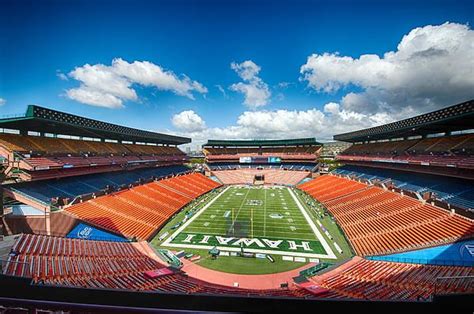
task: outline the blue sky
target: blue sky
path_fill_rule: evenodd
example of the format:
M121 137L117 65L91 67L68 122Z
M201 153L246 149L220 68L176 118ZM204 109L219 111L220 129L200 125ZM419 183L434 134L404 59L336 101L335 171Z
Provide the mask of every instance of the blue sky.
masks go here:
M347 129L367 126L403 117L402 112L406 115L439 107L446 101L459 101L469 96L470 80L454 87L458 95L429 96L429 86L419 86L416 92L405 92L403 84L413 86L407 79L395 87L364 81L363 75L339 80L340 73L325 73L322 63L331 66L331 61L321 59L304 73L300 70L312 54L320 56L326 53L358 60L362 55L375 54L382 58L386 52L395 51L403 37L418 27L439 26L447 22L465 27L453 30L461 39L471 39L474 7L473 1L205 1L34 1L3 1L0 16L1 49L0 54L0 98L4 100L0 108L0 115L23 112L28 104L37 104L51 108L134 127L188 134L198 137L217 136L232 137L232 126L237 127L235 137L261 137L311 135L328 138L330 134L347 130L340 127L330 131L325 127L300 133L283 127L263 132L255 125L269 123L268 119L278 119L277 114L270 117L260 116L264 120L251 121L251 112L258 116L283 110L302 113L296 116L306 116L309 110L321 111L323 115L330 115L332 106L324 108L329 102L340 105L333 112L351 119L371 121L353 124ZM180 95L173 89L144 84L140 78L131 79L127 73L126 80L137 96L122 99L120 108L109 108L85 103L83 98L68 96L68 90L80 88L84 82L70 72L87 64L110 66L117 57L129 64L146 61L174 74L179 81L184 81L184 74L207 90L191 89L187 95ZM231 85L240 83L267 90L268 94L259 106L245 105L246 94ZM240 64L248 60L258 68L251 79L245 81L230 63ZM350 93L363 94L365 103L384 104L365 108L356 102L348 102L344 97ZM452 35L442 39L443 29L426 29L426 35L444 42ZM183 127L174 117L182 112L193 113L186 116L192 120ZM470 68L473 63L465 59L459 68ZM398 101L412 102L427 106L400 105ZM464 47L458 48L449 57L465 52ZM318 113L313 111L315 123L319 123ZM435 67L442 61L429 59ZM439 79L449 79L451 72ZM338 88L328 88L335 81ZM352 65L346 71L357 71ZM225 96L216 86L224 88Z

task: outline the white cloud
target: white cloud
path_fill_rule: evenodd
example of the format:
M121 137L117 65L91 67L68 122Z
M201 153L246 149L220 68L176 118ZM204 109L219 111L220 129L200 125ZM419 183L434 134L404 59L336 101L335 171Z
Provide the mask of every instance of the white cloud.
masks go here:
M231 69L235 71L243 80L247 81L251 81L259 77L257 76L261 69L257 64L250 60L247 60L243 62L239 64L239 63L232 62L231 65Z
M228 96L225 90L221 85L218 84L214 86L221 92L225 99L228 99Z
M109 93L104 92L93 88L90 88L86 86L79 87L81 88L70 89L66 91L66 95L70 98L79 102L90 105L101 107L112 108L123 108L123 102L121 98Z
M272 139L314 137L322 141L331 141L334 134L342 133L385 123L393 121L389 115L380 113L372 114L365 114L341 109L339 103L327 103L322 111L315 108L300 111L296 110L254 111L244 111L237 119L235 124L221 128L206 127L204 120L193 111L185 111L173 117L173 125L179 129L178 134L193 138L193 145L201 145L209 139ZM175 124L175 118L181 122ZM187 121L197 121L192 123Z
M153 86L160 90L164 90L171 91L178 95L187 97L193 99L192 91L195 91L199 93L207 93L207 89L200 83L196 81L193 81L184 74L182 79L178 78L172 71L166 71L159 66L147 61L134 61L132 64L119 58L120 59L113 59L112 66L117 74L122 76L132 82L146 86Z
M244 104L253 109L264 106L268 104L271 96L271 93L268 86L258 75L261 69L257 64L250 60L239 63L232 62L231 67L239 76L244 82L235 83L230 86L230 90L244 94L245 97Z
M4 98L0 98L0 106L4 105L6 102L6 101Z
M67 81L68 81L68 78L66 74L65 74L60 70L56 70L56 76L62 80Z
M282 89L286 89L293 85L295 85L294 83L290 82L282 81L284 82L279 82L277 85L278 88Z
M101 64L91 65L87 64L81 67L76 68L67 75L80 82L80 87L66 90L66 95L70 98L86 104L111 108L118 108L123 107L123 102L128 100L135 101L139 99L133 86L134 84L149 87L153 87L159 90L170 91L178 95L194 99L193 92L204 94L207 93L207 88L200 83L192 80L184 74L181 78L171 71L167 71L155 64L147 61L135 61L131 63L119 58L113 60L111 66Z
M472 98L474 94L474 31L467 25L452 23L446 23L438 26L430 25L413 29L401 39L396 51L386 52L382 57L372 54L363 54L358 59L333 53L314 54L308 57L307 62L300 68L301 80L307 81L309 87L319 92L333 93L346 86L354 85L362 88L363 92L349 93L342 98L341 105L346 110L365 113L378 112L385 112L396 118L402 118L410 115L437 109L441 107Z
M172 119L172 123L175 127L181 131L190 132L199 132L205 130L206 125L203 119L197 114L192 110L187 110L173 116Z

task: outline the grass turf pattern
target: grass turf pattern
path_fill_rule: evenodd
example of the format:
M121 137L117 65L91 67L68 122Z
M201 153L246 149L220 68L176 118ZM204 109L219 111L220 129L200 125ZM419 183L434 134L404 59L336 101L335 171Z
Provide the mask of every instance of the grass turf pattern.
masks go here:
M220 195L190 223L170 241L170 245L176 244L198 246L214 246L234 248L240 248L240 246L251 249L279 251L285 251L289 253L299 253L326 254L325 250L311 228L292 197L288 188L284 187L246 187L232 186Z

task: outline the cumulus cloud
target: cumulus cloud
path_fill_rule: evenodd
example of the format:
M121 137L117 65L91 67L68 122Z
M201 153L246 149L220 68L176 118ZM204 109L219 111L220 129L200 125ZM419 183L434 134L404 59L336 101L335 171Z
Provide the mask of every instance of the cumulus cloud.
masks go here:
M186 110L188 111L183 111L178 114L175 114L172 118L172 123L175 127L181 131L192 132L200 132L206 129L206 125L203 119L197 114L192 110Z
M200 83L192 80L186 74L179 77L171 71L164 70L161 66L155 64L147 61L135 61L131 63L119 58L113 60L110 66L101 64L91 65L87 64L81 67L77 67L67 75L81 83L79 87L70 89L66 91L66 95L72 99L86 104L110 108L120 108L124 106L123 102L128 100L135 101L139 99L133 85L139 85L147 87L152 87L164 91L170 91L178 95L194 99L193 93L195 92L203 94L207 93L207 88Z
M396 118L402 118L410 115L437 109L441 107L473 98L474 94L474 31L467 25L452 23L446 23L441 25L434 26L430 25L413 29L401 39L396 51L388 51L381 57L374 54L365 54L355 58L334 53L313 54L308 57L306 63L300 67L301 80L306 81L309 87L319 92L331 93L348 86L355 86L362 88L362 92L352 92L345 95L341 100L342 107L346 110L364 113L379 112L386 112Z
M231 62L231 69L235 71L244 82L235 83L230 86L230 90L244 94L245 98L244 103L246 105L251 109L255 109L264 106L268 104L271 96L271 93L268 86L258 75L261 69L257 64L250 60L239 63Z
M234 125L221 128L214 127L207 127L203 119L193 111L185 111L173 117L173 125L177 128L180 135L191 137L194 145L201 145L209 139L272 139L314 137L322 141L331 141L334 134L342 133L353 130L391 122L392 118L387 114L380 113L370 114L359 113L342 109L339 103L327 103L322 110L314 108L306 110L278 110L244 111L237 119ZM175 123L175 118L180 121Z
M6 101L4 98L0 98L0 106L4 105L6 102Z

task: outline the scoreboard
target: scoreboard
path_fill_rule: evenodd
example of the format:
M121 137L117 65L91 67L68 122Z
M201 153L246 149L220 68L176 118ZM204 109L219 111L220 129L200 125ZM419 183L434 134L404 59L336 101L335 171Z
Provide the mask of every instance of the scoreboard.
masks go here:
M270 157L254 156L244 156L239 158L239 163L253 164L253 163L257 164L276 163L281 163L281 159L280 157L268 156Z

